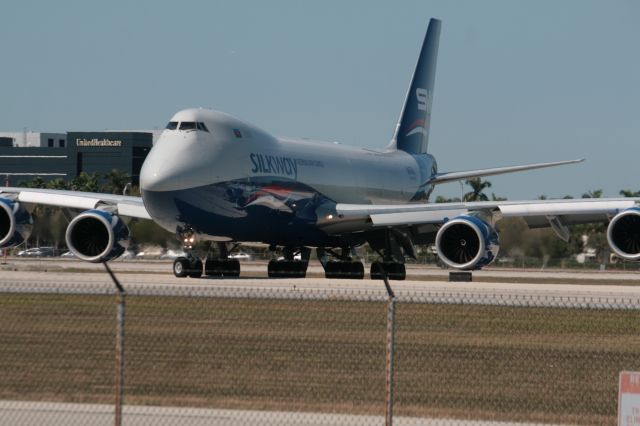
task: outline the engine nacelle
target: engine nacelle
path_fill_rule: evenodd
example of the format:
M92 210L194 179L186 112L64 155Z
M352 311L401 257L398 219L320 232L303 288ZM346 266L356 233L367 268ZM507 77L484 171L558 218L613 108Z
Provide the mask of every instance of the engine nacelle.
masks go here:
M435 243L438 255L442 262L455 269L466 270L478 269L492 262L498 254L499 248L498 236L494 228L477 217L466 216L459 216L444 223L437 233Z
M69 250L82 260L96 263L111 260L118 257L124 253L129 244L129 230L120 217L107 211L99 210L88 210L74 217L67 228L65 239Z
M0 248L9 248L17 246L21 244L30 236L33 226L33 220L29 212L18 202L4 197L0 197Z
M607 231L607 237L610 247L616 255L623 259L635 261L640 260L640 208L634 207L625 210L619 213L610 221Z

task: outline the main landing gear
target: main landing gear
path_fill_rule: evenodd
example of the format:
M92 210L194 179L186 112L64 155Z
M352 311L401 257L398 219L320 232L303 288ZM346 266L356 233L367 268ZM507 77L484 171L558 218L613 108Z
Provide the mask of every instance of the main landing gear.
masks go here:
M406 272L405 265L402 263L390 261L386 261L382 262L376 261L371 264L370 273L371 279L383 279L383 272L386 272L388 279L393 280L406 280Z
M309 261L310 249L305 247L304 247L297 251L287 246L284 250L284 258L276 260L271 260L268 265L268 278L302 278L306 277L306 273ZM294 259L299 255L299 260Z
M221 277L240 277L240 262L236 259L230 259L207 259L205 263L205 272L204 272L206 276Z
M223 242L217 242L217 250L215 253L211 251L207 254L207 258L204 265L204 275L211 277L240 277L240 264L238 260L229 258L229 254L238 246L236 245L229 247L228 244Z
M364 267L361 261L354 261L350 255L350 251L348 247L342 248L341 253L337 253L330 249L324 249L318 248L317 251L318 258L324 269L326 278L353 279L364 279ZM333 259L328 259L330 255Z

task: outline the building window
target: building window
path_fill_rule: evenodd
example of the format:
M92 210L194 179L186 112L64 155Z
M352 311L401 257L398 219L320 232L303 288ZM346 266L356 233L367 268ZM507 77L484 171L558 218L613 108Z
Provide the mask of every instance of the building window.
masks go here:
M53 138L49 138L48 141L48 147L54 147L54 140Z
M65 142L67 142L63 139L60 139L59 142L59 146L61 147L65 147Z

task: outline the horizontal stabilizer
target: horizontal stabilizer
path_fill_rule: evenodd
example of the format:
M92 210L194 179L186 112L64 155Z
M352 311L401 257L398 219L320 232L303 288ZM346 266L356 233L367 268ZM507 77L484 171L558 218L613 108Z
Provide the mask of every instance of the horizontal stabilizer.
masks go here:
M475 170L468 171L450 172L439 173L435 175L423 184L439 184L462 180L470 179L474 178L501 174L517 172L530 170L557 166L569 164L579 163L584 161L584 159L577 159L575 160L568 160L556 162L530 164L524 165Z

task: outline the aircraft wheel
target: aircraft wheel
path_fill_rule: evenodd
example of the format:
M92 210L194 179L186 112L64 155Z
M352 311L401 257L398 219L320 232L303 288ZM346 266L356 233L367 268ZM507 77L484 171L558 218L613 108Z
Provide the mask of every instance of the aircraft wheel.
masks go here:
M188 274L190 278L199 278L202 276L203 270L203 264L201 260L197 259L193 261L190 266L190 270Z
M240 262L236 259L227 259L222 262L223 266L222 275L228 277L240 277Z
M309 263L304 261L299 261L279 260L281 261L271 260L268 265L268 276L271 278L304 278L306 275L306 271Z
M187 276L187 272L189 268L189 263L190 263L187 259L183 257L179 257L174 260L173 269L174 274L176 277L183 278Z
M222 260L214 259L209 259L205 261L205 275L210 276L221 277L223 274Z
M208 259L205 263L205 275L209 276L220 277L240 277L240 270L241 270L239 261L236 259Z
M392 264L391 270L389 274L389 278L393 280L405 280L406 278L406 269L404 264L400 263L392 263L391 266Z
M350 262L349 268L350 276L349 278L354 279L363 279L364 277L364 267L362 263L363 262L356 261L354 262Z
M326 263L325 268L325 277L328 278L353 279L364 279L364 267L362 263L358 261L331 261Z
M387 273L388 279L393 280L405 280L406 276L406 269L404 264L396 262L372 262L370 272L371 279L382 279L382 269Z
M325 268L325 277L328 278L340 278L340 262L334 261L330 261L325 264L324 270Z

